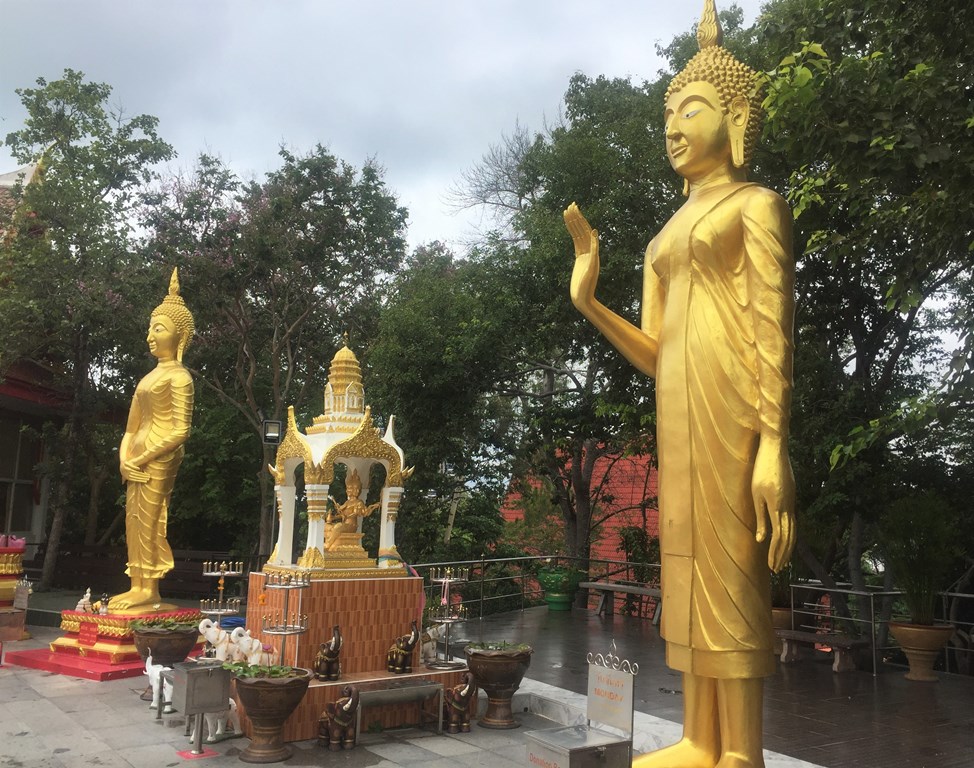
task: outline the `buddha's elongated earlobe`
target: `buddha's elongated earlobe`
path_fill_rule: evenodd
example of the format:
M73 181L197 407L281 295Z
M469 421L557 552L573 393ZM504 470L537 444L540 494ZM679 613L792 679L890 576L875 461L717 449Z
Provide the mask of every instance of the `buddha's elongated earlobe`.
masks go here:
M690 190L690 183L688 179L684 178L683 193L682 193L684 197L688 197Z
M731 146L732 161L735 168L745 167L748 163L748 158L746 157L745 140L750 110L750 105L747 99L741 96L736 96L731 103L728 114L728 130Z

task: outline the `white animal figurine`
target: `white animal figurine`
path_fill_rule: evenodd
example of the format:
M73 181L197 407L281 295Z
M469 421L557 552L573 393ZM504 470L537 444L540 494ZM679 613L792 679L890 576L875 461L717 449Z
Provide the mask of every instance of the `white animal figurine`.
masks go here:
M252 665L272 665L277 654L273 646L264 645L260 639L252 637L250 630L239 627L233 630L230 637L230 643L232 650L232 661L245 661Z
M236 702L231 698L228 702L228 708L219 712L204 713L205 733L205 740L208 744L242 735ZM189 742L194 744L196 736L195 729L197 718L192 718L193 727Z
M203 619L199 625L199 632L206 640L214 650L214 656L217 660L224 661L228 660L230 650L230 634L216 623L209 619Z
M171 668L160 665L153 664L151 654L148 654L145 665L145 672L149 677L150 685L152 689L152 701L150 705L150 709L156 709L159 698L159 686L161 681L164 690L162 690L164 706L163 713L170 714L176 711L171 707L172 693L172 686L162 678L162 672Z
M421 637L421 660L425 663L431 662L436 660L437 646L437 641L445 635L445 625L441 624L433 627L427 628L423 633Z
M252 645L254 641L249 630L242 627L237 627L231 631L227 657L229 661L237 662L246 661Z

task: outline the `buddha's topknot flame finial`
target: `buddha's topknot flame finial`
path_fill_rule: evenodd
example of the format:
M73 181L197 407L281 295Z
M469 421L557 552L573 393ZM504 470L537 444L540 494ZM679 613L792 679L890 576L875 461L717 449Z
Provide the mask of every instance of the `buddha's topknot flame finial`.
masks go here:
M696 33L699 48L701 51L710 47L722 45L722 31L719 21L715 4L715 0L705 0L703 12Z

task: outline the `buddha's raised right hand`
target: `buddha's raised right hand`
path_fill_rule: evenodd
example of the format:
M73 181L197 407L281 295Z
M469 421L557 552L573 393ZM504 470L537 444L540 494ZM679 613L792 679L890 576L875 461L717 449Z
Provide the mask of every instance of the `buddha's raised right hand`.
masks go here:
M570 294L574 305L583 312L595 301L595 290L600 271L599 248L599 240L597 230L593 229L583 215L574 201L564 212L563 216L568 230L572 238L575 251L575 262L571 281Z

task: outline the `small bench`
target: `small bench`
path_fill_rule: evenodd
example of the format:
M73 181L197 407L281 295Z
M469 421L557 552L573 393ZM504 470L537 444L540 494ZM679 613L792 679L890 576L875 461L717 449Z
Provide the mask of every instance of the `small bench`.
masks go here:
M367 707L412 702L424 702L438 695L436 720L438 733L442 734L443 692L443 684L426 678L391 678L358 685L348 682L359 690L359 705L356 713L355 738L356 744L360 733L362 712Z
M580 582L578 587L597 591L601 593L600 600L597 610L597 614L603 614L608 617L614 614L615 593L640 595L656 598L656 606L652 621L654 625L659 623L662 604L662 594L659 588L646 586L632 585L608 581L604 582Z
M803 643L827 645L832 648L834 656L832 668L834 672L855 671L856 666L853 654L854 649L870 646L868 640L838 633L821 633L803 630L775 629L776 636L781 639L783 644L780 659L781 663L792 663L800 660L799 645Z

